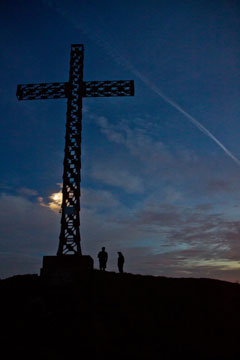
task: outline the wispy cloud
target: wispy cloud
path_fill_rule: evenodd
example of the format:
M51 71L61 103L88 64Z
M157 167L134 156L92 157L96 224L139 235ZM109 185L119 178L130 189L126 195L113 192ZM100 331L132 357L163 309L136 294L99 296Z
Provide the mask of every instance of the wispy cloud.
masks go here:
M82 207L96 210L111 209L119 206L121 204L120 203L116 196L113 195L110 191L104 190L99 190L83 188L81 192L81 199Z
M117 165L113 168L109 167L109 164L103 164L95 165L91 172L91 176L105 184L122 189L128 193L141 193L144 191L144 187L141 178L133 174Z
M40 254L54 254L57 245L59 228L59 218L47 208L40 206L38 202L30 200L22 196L16 196L5 194L0 194L0 201L1 205L0 210L0 251L2 258L4 254L11 253L12 257L21 255L24 259L27 256L39 258L40 262Z
M113 43L111 35L104 32L103 28L100 21L100 18L91 26L82 19L81 21L77 21L75 15L71 13L59 5L56 1L44 0L45 3L70 22L76 29L80 30L84 33L90 38L96 42L96 44L105 50L108 54L116 63L120 64L130 71L139 79L150 89L156 94L163 100L180 113L186 118L204 134L208 137L223 150L226 155L230 158L240 167L240 161L218 138L205 126L198 120L188 112L175 101L165 94L164 91L157 86L144 74L137 69L127 58L122 55Z
M24 187L23 187L19 189L18 188L17 192L22 195L25 196L25 195L28 196L37 196L38 194L38 192L36 190Z
M98 264L96 255L98 250L105 245L109 252L109 270L116 270L116 251L123 251L126 258L126 270L137 273L170 276L200 276L221 278L233 281L238 279L240 275L238 263L240 256L240 222L226 219L223 213L215 213L208 203L190 207L173 204L160 204L156 201L151 200L134 210L125 209L121 203L107 191L96 191L87 190L83 196L83 206L81 212L81 227L83 252L89 254L94 258L96 268ZM0 198L1 205L0 212L0 255L2 263L11 265L15 261L19 267L18 272L31 272L39 266L40 270L43 254L55 255L57 247L60 228L60 215L34 201L18 196L2 194ZM5 267L0 276L9 276L11 271L10 267ZM105 208L101 205L105 200ZM109 211L101 211L102 208Z
M44 201L43 197L39 196L38 199L39 204L43 207L44 207L48 208L54 212L58 213L61 212L62 198L62 184L59 183L57 184L60 188L60 190L56 192L54 192L50 195L48 197L48 201Z
M163 160L165 164L170 162L172 160L172 156L162 141L154 139L152 132L149 129L142 125L141 121L135 122L133 118L129 121L123 119L116 124L110 123L107 118L102 116L100 117L96 117L96 121L99 126L101 131L106 137L110 141L125 146L131 154L133 156L135 156L141 160L145 161L147 160L151 165L156 164L160 164Z

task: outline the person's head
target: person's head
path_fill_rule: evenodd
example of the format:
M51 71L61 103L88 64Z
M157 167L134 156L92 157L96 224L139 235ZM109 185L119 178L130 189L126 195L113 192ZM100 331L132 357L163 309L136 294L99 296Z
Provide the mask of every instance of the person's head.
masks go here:
M105 247L102 247L103 252L105 249Z
M120 252L117 253L120 255L122 255L122 253Z

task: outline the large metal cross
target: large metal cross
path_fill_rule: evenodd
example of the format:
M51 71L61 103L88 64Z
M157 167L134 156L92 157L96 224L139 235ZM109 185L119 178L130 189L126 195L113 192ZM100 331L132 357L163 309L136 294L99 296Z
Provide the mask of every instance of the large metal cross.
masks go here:
M134 83L132 80L116 81L83 81L83 68L84 48L82 44L76 44L71 46L71 54L69 78L69 82L30 84L17 85L17 96L19 100L30 100L53 99L67 98L67 116L65 141L64 170L63 175L61 229L59 239L59 245L57 255L74 254L82 255L80 243L80 183L81 179L80 175L81 165L81 140L82 118L82 97L134 96Z

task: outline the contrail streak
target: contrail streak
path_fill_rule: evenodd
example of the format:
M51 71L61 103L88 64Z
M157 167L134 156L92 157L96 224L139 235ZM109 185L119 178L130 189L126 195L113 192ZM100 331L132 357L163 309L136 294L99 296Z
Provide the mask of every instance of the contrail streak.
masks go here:
M170 105L182 114L203 133L215 142L239 167L240 165L240 160L218 140L212 133L195 118L187 112L180 106L175 102L167 96L154 84L145 76L138 71L130 62L117 52L111 44L106 40L106 35L97 28L97 31L91 32L86 29L90 27L82 21L79 22L74 19L72 15L63 10L56 1L52 0L41 0L45 3L50 7L53 8L65 18L72 23L73 26L78 30L80 30L107 52L109 56L111 56L115 62L122 65L130 71L151 89L155 93Z
M240 160L217 139L213 134L196 119L187 112L171 99L164 94L163 94L161 90L153 84L144 76L136 70L134 70L133 73L147 85L151 88L152 92L153 91L168 103L177 110L190 120L198 129L210 138L228 155L236 164L240 166Z

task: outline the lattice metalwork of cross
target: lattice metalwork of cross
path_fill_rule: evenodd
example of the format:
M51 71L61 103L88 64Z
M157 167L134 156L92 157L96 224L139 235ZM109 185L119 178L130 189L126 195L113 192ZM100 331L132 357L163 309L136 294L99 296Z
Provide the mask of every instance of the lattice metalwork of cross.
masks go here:
M58 256L70 254L82 255L80 243L80 202L81 140L82 118L82 97L134 96L134 82L130 80L104 81L83 81L83 70L84 48L82 44L75 44L71 46L71 53L69 77L69 82L29 84L17 85L17 98L20 100L34 100L67 98L67 113L65 142L64 163L62 197L61 224L61 229L59 239L59 244L57 254Z

